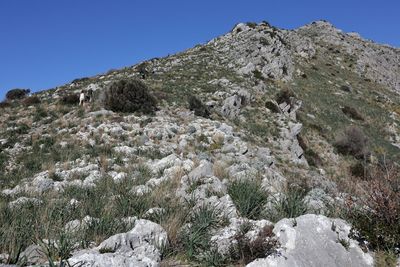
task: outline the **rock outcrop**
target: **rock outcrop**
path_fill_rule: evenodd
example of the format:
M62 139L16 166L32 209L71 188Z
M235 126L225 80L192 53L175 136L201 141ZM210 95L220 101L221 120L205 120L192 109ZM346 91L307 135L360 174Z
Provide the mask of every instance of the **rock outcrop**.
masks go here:
M161 226L150 221L141 219L143 220L137 220L133 229L126 233L121 233L110 237L94 249L76 252L67 262L72 266L77 265L87 267L106 267L110 266L143 267L158 267L161 259L161 253L160 248L166 245L168 241L166 232Z
M321 215L308 214L292 219L284 219L275 224L273 232L276 234L281 245L278 254L271 255L264 259L258 259L247 265L247 267L312 267L326 266L328 267L345 266L364 266L374 266L373 257L368 253L363 252L356 241L349 237L351 226L344 221L339 219L330 219Z

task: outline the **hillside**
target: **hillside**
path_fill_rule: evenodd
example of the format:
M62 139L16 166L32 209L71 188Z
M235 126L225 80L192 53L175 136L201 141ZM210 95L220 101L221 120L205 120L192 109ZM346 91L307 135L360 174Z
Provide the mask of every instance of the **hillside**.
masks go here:
M77 266L393 266L399 265L400 233L400 49L374 43L354 33L345 33L324 21L317 21L294 30L279 29L266 23L240 23L226 34L183 52L163 58L155 58L130 67L76 80L70 83L23 99L3 102L0 109L0 264L34 265L69 264ZM114 112L106 108L107 90L119 80L140 79L157 101L156 112L143 112L147 104L141 104L141 112ZM79 107L75 99L82 90L93 90L93 101ZM122 104L128 97L123 95L117 102Z

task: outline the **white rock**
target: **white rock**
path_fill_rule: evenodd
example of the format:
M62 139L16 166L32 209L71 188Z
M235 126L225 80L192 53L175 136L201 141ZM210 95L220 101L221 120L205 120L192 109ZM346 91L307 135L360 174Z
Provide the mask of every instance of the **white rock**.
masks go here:
M356 241L349 238L351 226L344 221L339 219L330 219L324 216L320 215L307 214L293 219L283 219L276 224L273 231L276 235L281 245L278 254L269 256L263 259L257 259L246 266L249 267L317 267L324 266L328 267L345 266L362 267L369 266L373 266L373 259L371 255L363 252ZM347 248L342 244L348 244Z
M129 266L158 267L161 260L161 253L158 248L167 242L167 232L159 225L147 220L137 220L134 227L131 231L114 235L104 241L97 247L91 250L80 251L74 254L68 261L71 265L78 264L80 266L107 267L112 266L125 267Z

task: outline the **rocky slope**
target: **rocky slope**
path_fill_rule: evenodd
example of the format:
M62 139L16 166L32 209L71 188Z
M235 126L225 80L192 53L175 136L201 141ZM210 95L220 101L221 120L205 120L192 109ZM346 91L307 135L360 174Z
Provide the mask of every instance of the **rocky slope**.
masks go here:
M69 84L35 94L41 101L33 105L18 100L2 108L0 138L0 264L36 265L65 264L84 266L371 266L396 266L399 245L400 205L398 161L400 157L400 50L368 41L353 33L344 33L327 22L319 21L294 30L277 29L265 23L239 23L228 33L184 52L161 59L157 58L129 67L93 77L78 79ZM158 100L158 111L152 115L119 113L105 110L102 104L105 89L115 80L141 78ZM83 107L62 103L63 96L90 89L94 90L94 101ZM195 95L208 106L211 115L204 117L193 114L187 102L188 95ZM369 141L360 143L360 134L348 137L344 128L355 126Z

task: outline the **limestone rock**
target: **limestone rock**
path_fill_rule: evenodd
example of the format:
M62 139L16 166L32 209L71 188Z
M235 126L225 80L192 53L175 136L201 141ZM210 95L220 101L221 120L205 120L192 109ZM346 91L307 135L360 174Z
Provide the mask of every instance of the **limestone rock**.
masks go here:
M68 260L69 264L74 265L79 264L79 266L92 267L105 267L114 266L129 267L133 266L154 267L159 266L161 259L161 254L159 247L167 243L167 232L159 225L147 220L137 220L134 227L131 231L114 235L104 241L97 247L91 250L85 250L77 252Z
M257 259L246 266L249 267L315 267L324 266L328 267L345 266L363 267L368 266L373 266L373 259L371 255L362 251L355 240L349 238L351 226L341 219L331 219L321 215L308 214L292 219L283 219L276 224L273 231L276 235L281 245L278 255L271 255L263 259Z

